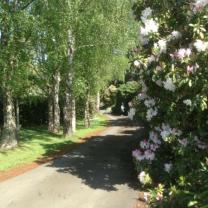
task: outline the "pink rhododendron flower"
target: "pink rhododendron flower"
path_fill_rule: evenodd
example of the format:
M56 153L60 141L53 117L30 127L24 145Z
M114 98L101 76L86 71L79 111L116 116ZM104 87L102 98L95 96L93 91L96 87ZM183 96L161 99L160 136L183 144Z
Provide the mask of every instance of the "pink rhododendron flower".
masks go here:
M140 147L143 149L148 149L150 146L149 142L146 140L140 142Z
M151 150L155 152L159 147L159 146L155 144L151 144L150 147Z
M185 138L181 140L179 140L179 142L183 147L187 147L188 143L188 140Z
M141 161L145 158L144 157L141 151L137 149L133 151L132 154L132 155L136 160Z
M158 138L158 134L155 132L151 131L150 134L150 140L154 142L156 144L160 145L161 143L161 142Z
M144 154L146 159L151 161L155 159L155 153L154 152L150 150L146 150Z
M199 12L203 11L204 7L208 4L208 0L195 0L195 4L194 2L193 7L194 12Z
M159 201L163 200L163 195L161 193L157 193L156 200Z
M194 67L193 66L189 66L188 64L187 69L187 73L190 74L194 72Z
M192 52L190 48L186 49L184 48L183 48L179 49L179 50L175 52L174 56L176 57L174 58L183 59L187 57L191 57L190 56Z

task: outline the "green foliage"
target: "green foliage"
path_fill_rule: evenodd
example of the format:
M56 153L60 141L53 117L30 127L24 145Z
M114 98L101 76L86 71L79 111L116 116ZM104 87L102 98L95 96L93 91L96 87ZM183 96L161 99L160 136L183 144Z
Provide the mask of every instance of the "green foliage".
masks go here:
M127 99L128 100L132 100L130 99L134 98L137 93L139 89L139 85L138 82L134 81L130 81L126 83L119 86L118 90L122 98L125 100Z
M68 73L73 71L73 96L75 96L78 103L84 104L89 93L93 98L99 91L104 89L111 79L119 78L123 79L125 70L129 65L125 54L128 48L135 44L135 34L131 31L136 29L133 19L129 12L131 7L130 1L126 0L117 1L111 0L94 0L90 1L76 0L38 0L32 1L21 0L17 1L0 1L0 30L1 34L0 39L0 68L0 90L3 95L6 88L10 88L13 98L20 100L23 106L27 106L28 98L33 105L37 99L42 99L43 103L51 93L54 81L54 75L57 71L60 75L61 83L59 95L60 95L61 105L64 98L64 94L66 87L65 81ZM69 32L71 32L75 41L74 52L74 57L72 65L69 64ZM84 105L79 105L76 109L81 113ZM27 111L23 112L23 118Z
M112 107L116 102L116 98L118 90L116 86L112 85L110 85L104 92L102 96L102 99L104 103L104 107L106 108L108 107Z
M125 113L126 115L128 111L130 106L129 107L129 102L131 102L137 94L139 89L139 85L138 82L134 81L129 81L124 84L121 84L118 88L116 97L115 102L115 104L112 110L112 112L116 114L120 114L124 112L121 111L121 105L123 104L125 108Z

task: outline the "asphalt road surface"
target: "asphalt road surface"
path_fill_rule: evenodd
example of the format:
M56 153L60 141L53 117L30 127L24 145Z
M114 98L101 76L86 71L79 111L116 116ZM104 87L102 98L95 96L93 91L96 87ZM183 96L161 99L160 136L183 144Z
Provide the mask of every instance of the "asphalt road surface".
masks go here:
M115 117L111 116L110 124L109 128L99 135L94 137L76 149L54 161L39 167L21 175L6 181L0 183L0 208L132 208L134 205L138 196L137 181L132 162L131 155L131 151L136 142L138 142L139 127L132 124L127 118L121 117Z

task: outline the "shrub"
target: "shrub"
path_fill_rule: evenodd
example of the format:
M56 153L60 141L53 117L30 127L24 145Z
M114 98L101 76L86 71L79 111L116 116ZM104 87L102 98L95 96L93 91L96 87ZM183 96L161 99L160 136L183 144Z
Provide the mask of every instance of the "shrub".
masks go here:
M208 97L207 93L208 87L208 36L207 32L208 26L207 22L208 1L204 0L184 0L178 1L172 0L162 1L158 0L154 1L148 0L144 1L138 0L134 7L134 12L139 20L139 44L133 54L132 64L139 72L140 81L142 89L138 96L138 108L144 110L140 116L147 121L149 134L145 140L141 141L139 149L133 152L134 159L138 173L145 171L150 177L152 181L150 191L149 207L171 207L175 208L192 207L202 207L208 204L207 199L208 188L206 184L208 179L207 162L206 158L208 145L207 137L208 133L207 129L208 119Z

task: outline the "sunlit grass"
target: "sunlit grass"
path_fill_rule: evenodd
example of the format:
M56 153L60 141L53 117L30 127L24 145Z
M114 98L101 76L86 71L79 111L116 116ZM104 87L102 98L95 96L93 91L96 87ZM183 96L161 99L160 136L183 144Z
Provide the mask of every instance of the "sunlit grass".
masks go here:
M7 151L0 152L0 171L5 171L21 165L29 163L35 161L40 158L44 156L48 156L53 154L63 148L74 144L79 142L81 138L91 133L96 130L103 129L106 124L106 120L105 116L101 115L96 115L92 121L91 128L88 129L84 128L84 124L83 121L77 121L77 132L73 136L66 138L63 137L61 133L56 135L48 132L46 128L40 128L22 129L20 133L20 137L21 139L19 143L19 147L15 149Z

